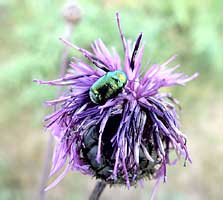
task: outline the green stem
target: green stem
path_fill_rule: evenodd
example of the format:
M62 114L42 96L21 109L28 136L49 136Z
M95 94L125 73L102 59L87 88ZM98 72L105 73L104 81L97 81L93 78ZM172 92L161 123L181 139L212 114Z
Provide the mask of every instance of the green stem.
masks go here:
M101 181L97 182L89 198L89 200L99 200L100 196L104 190L106 186L106 183L104 181Z

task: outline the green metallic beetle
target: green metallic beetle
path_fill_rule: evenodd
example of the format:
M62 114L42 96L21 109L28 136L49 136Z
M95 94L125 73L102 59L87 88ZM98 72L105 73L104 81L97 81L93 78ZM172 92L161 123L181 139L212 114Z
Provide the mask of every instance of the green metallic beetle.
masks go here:
M120 93L126 84L127 82L127 76L124 71L119 70L118 70L111 72L107 72L104 76L100 77L91 87L89 93L90 98L93 103L98 104L102 104L106 102L109 99L113 98L119 94L117 93Z

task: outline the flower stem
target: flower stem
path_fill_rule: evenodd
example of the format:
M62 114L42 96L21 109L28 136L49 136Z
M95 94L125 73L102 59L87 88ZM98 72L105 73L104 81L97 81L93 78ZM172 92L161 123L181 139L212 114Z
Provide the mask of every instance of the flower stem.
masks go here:
M95 186L89 198L89 200L99 200L100 196L104 190L106 186L106 183L103 181L98 181Z
M51 158L53 154L53 144L54 144L53 140L53 136L50 134L48 137L47 147L44 160L43 169L40 182L39 189L39 193L37 199L41 200L45 200L45 193L44 189L45 189L48 178ZM68 46L64 46L63 50L62 50L60 66L60 77L64 77L67 69L68 63L69 48ZM66 23L64 38L69 41L70 41L74 30L74 25L76 24L70 23ZM57 96L59 96L60 95L62 91L60 87L57 92Z

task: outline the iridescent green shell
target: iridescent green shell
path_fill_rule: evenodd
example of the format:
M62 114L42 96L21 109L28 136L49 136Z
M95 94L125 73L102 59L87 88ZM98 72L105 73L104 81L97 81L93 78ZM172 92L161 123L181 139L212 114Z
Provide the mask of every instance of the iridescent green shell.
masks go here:
M106 102L109 99L113 98L119 94L127 83L127 78L126 73L120 70L118 70L111 72L107 72L104 76L100 77L91 87L89 92L90 100L96 104L102 104Z

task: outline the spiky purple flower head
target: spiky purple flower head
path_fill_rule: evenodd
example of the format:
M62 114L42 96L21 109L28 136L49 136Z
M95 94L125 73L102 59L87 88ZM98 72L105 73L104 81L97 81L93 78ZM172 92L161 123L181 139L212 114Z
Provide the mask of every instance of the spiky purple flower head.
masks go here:
M176 111L176 101L168 94L159 92L159 88L177 85L183 85L198 76L195 74L190 76L174 71L180 66L177 65L172 68L168 68L168 64L174 60L175 55L162 64L155 64L151 65L148 71L143 74L141 71L144 45L139 46L142 38L141 32L134 43L126 40L120 27L119 17L117 13L117 21L124 51L124 63L113 48L111 54L102 41L98 40L92 45L93 53L78 47L62 39L67 45L81 52L83 56L89 60L91 64L76 60L70 64L71 68L65 77L51 81L45 81L37 80L38 83L59 86L67 86L67 89L62 96L57 99L45 102L49 106L55 106L59 109L44 119L47 123L46 127L50 129L57 142L54 153L51 172L51 176L63 168L65 169L61 174L48 188L50 188L57 184L66 174L70 170L77 170L105 181L110 184L127 184L128 187L147 177L151 179L159 179L166 176L166 167L170 164L169 155L170 150L175 150L178 158L183 156L185 160L191 161L186 144L186 136L180 131L178 119ZM89 96L89 91L98 79L104 76L109 72L113 72L121 69L127 76L127 82L124 88L115 96L109 99L104 104L95 104Z

